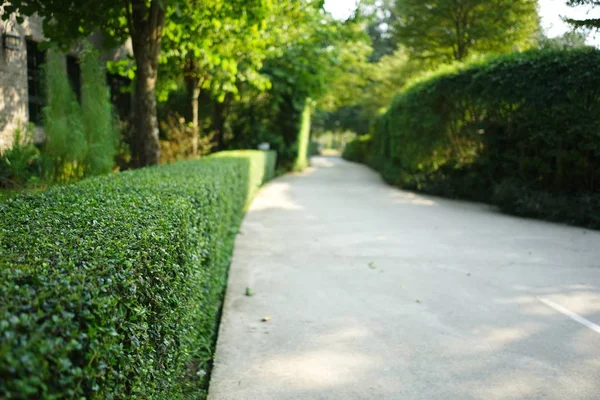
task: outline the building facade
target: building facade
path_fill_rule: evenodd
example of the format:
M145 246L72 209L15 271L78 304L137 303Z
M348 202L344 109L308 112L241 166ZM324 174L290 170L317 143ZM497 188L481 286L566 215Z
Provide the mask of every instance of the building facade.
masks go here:
M15 130L20 126L24 126L30 122L39 123L42 105L41 94L40 70L43 59L43 52L39 50L38 44L44 40L42 22L38 17L26 18L23 24L18 24L15 19L0 22L0 34L2 39L0 49L0 151L11 146Z
M30 123L35 126L34 141L39 143L45 141L42 126L42 112L44 104L42 77L42 66L45 60L45 49L38 45L45 40L41 18L31 16L19 25L13 17L8 21L0 21L0 152L11 146L16 129L23 128ZM114 75L106 75L111 91L112 99L119 116L123 118L130 113L132 99L130 95L122 92L121 88L129 84L127 79ZM81 90L81 81L80 70L76 49L65 55L65 70L76 94L79 98ZM132 54L131 42L127 41L123 46L114 49L101 51L103 61L126 59ZM97 34L87 38L93 46L100 49L104 48L103 37Z

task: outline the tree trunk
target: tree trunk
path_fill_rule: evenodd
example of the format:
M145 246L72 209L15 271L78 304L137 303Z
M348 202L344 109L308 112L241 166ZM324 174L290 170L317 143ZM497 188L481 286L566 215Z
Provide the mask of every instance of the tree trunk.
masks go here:
M138 67L136 75L135 90L134 127L132 145L132 160L135 167L140 167L157 164L160 156L158 123L156 112L156 98L155 94L156 76L156 72L149 68L146 61L142 62L138 61Z
M224 131L225 127L226 120L226 116L225 114L230 101L232 97L231 93L227 93L223 102L221 103L217 102L214 107L213 123L214 129L215 134L217 139L217 149L221 151L225 149Z
M166 1L163 5L157 0L153 0L148 4L143 0L132 0L131 8L127 6L132 45L137 69L135 81L134 130L131 145L132 161L133 167L140 167L158 164L160 154L156 96L155 91L157 79L158 67L162 30L164 25Z

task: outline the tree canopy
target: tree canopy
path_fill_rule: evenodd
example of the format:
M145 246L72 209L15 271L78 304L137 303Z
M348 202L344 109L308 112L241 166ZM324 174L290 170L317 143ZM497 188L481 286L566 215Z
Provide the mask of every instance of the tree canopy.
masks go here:
M594 30L600 29L600 18L588 18L580 20L576 19L567 18L566 21L572 25L577 28L586 28ZM595 7L600 6L600 0L568 0L566 4L572 7L577 6L591 6Z
M223 26L223 18L227 18L227 23L231 23L232 17L236 12L240 20L248 21L262 18L269 4L268 0L242 1L213 0L206 2L179 0L102 0L86 2L84 6L78 0L14 0L4 7L3 18L8 18L12 14L17 14L19 18L36 14L44 18L44 33L51 40L60 44L65 48L78 39L99 31L113 44L118 43L130 38L132 43L135 65L134 134L131 141L132 162L136 166L153 165L159 161L159 132L157 116L156 93L159 59L161 53L163 33L168 30L171 46L175 43L183 46L178 49L171 47L185 57L189 52L200 55L202 49L210 48L211 42L204 37L194 41L206 26Z
M398 42L406 47L416 57L433 62L449 62L454 60L461 61L476 53L485 54L506 52L512 50L521 50L531 46L534 35L538 28L537 0L396 0L396 14L398 18L395 24L395 32Z

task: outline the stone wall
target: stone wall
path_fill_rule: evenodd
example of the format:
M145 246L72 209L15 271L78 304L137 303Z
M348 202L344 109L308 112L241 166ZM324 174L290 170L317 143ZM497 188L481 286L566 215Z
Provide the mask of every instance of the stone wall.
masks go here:
M0 22L0 33L3 39L6 32L20 35L20 47L16 50L4 49L3 40L0 44L0 152L12 144L14 132L19 126L24 126L29 122L28 109L27 53L26 46L26 39L30 39L38 42L43 40L41 20L36 17L26 18L24 24L18 24L13 20Z

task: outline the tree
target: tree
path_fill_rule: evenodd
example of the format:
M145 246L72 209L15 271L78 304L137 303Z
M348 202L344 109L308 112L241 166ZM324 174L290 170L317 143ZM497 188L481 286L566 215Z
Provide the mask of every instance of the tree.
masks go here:
M262 142L269 142L278 152L278 163L281 168L299 168L304 165L305 146L309 133L310 114L316 103L326 104L337 103L342 96L327 96L343 86L341 76L355 67L351 61L357 52L364 52L361 41L367 39L362 26L352 19L344 22L336 21L324 11L320 1L291 1L278 3L276 10L265 20L266 28L260 35L266 39L266 56L260 71L270 82L269 90L261 92L241 81L239 86L241 101L234 102L228 118L233 138L227 145L234 147L252 147Z
M158 58L160 53L162 33L166 15L175 11L185 0L99 0L82 4L77 0L12 0L4 9L3 19L13 14L29 16L36 14L44 18L44 33L50 40L55 41L66 48L79 38L85 37L96 31L102 32L113 43L123 42L126 38L131 38L136 70L135 78L134 133L131 145L132 163L138 167L157 164L159 159L158 123L156 112L156 98L155 93L158 71Z
M161 74L164 80L177 81L183 75L188 91L194 136L199 137L199 98L202 90L207 90L216 101L215 110L215 121L218 139L222 146L223 137L222 132L226 104L237 91L236 83L240 79L263 86L268 82L256 72L261 68L265 50L265 41L261 36L264 20L271 7L270 0L234 0L224 1L220 0L202 1L187 1L169 20L165 27L164 46L165 50L161 59ZM171 88L177 85L164 85Z
M539 18L537 12L537 0L396 0L396 14L398 18L395 28L397 40L406 47L413 56L435 64L441 62L463 61L475 53L500 53L529 47L532 43L539 24Z
M142 166L156 164L159 158L158 123L156 113L156 90L161 43L166 23L171 32L171 44L175 42L179 44L190 43L184 47L186 60L191 60L187 55L190 51L197 54L213 45L205 34L218 25L229 27L233 18L229 18L223 25L222 21L224 14L229 16L237 12L241 19L250 20L262 11L262 1L237 1L215 0L208 2L177 0L104 0L86 3L83 7L78 0L15 0L5 7L4 18L13 13L28 15L36 13L44 18L44 32L52 40L68 46L75 40L99 30L114 43L122 42L127 38L131 38L135 64L134 134L131 145L133 166ZM182 48L174 48L169 49L176 51ZM177 28L183 26L184 30Z
M393 53L397 48L397 42L394 31L396 23L397 17L395 13L395 0L364 0L358 5L357 12L357 17L362 18L368 21L366 30L371 40L371 44L373 51L369 57L369 61L376 62L382 57Z
M586 28L594 30L600 29L600 18L592 18L581 20L566 18L565 21L577 28ZM573 7L585 5L595 7L600 5L600 0L568 0L566 5Z
M579 32L567 32L562 35L557 37L549 38L543 35L541 37L539 40L539 46L541 49L554 50L564 50L587 47L586 40L586 34Z
M362 90L362 96L358 97L358 102L363 108L363 112L367 114L370 118L375 118L381 109L387 107L394 97L410 80L423 71L423 64L418 60L410 59L407 49L400 47L394 53L384 56L376 63L369 65L367 81Z

